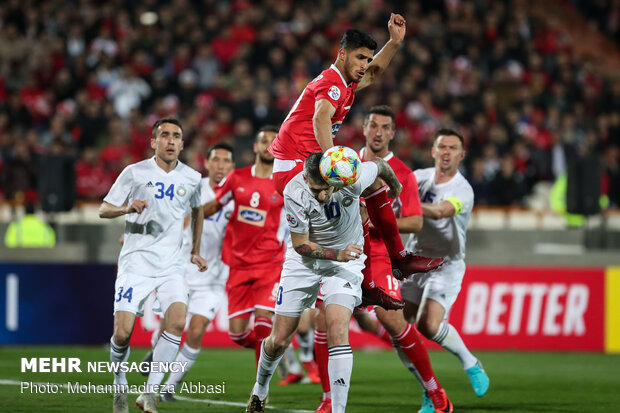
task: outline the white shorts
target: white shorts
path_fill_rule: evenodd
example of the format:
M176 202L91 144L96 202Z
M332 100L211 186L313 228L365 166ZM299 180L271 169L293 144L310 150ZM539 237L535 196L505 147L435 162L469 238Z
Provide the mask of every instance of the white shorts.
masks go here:
M419 306L423 299L429 298L440 303L445 308L445 316L446 318L451 307L454 303L460 291L462 282L465 272L465 263L463 260L447 261L437 270L421 274L417 274L405 280L401 285L401 295L403 299Z
M145 302L152 292L156 291L161 310L164 314L169 306L175 302L181 302L187 305L188 295L188 289L185 281L185 277L181 274L174 274L158 277L151 277L126 273L124 274L118 274L115 284L114 309L114 314L118 311L125 311L130 312L139 317L143 316Z
M222 303L223 298L225 294L225 285L213 285L208 288L194 289L190 288L189 293L188 309L187 310L188 314L195 314L203 316L209 320L213 320L218 310Z
M320 263L314 268L310 268L302 263L300 259L286 259L284 264L278 289L275 311L276 314L292 317L300 317L303 311L314 306L320 288L323 299L326 304L340 304L353 311L354 307L360 305L362 292L361 287L363 276L361 272L364 267L365 254L359 258L348 262L340 262L321 260L314 260ZM342 295L350 297L343 299Z

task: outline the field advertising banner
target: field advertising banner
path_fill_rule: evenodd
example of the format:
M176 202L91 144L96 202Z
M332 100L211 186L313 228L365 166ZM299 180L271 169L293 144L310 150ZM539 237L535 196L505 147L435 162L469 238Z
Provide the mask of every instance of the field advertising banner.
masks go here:
M461 334L470 349L576 351L597 351L620 352L620 273L620 268L562 268L481 266L469 265L459 296L450 313L449 320ZM0 264L0 321L0 344L103 344L108 342L112 332L115 266L106 265L24 264ZM228 336L227 304L225 297L220 308L203 339L203 346L221 347L236 346ZM158 316L151 310L154 295L147 301L144 317L138 319L131 342L131 346L150 346L152 333L160 326ZM353 347L389 347L386 343L371 334L363 332L352 319L350 339ZM437 348L437 344L427 341L429 348Z

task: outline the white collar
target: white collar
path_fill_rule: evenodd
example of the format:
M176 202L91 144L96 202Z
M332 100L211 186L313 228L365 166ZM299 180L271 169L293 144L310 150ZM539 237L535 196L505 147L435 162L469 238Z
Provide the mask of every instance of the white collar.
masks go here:
M390 151L384 158L383 156L383 160L388 161L394 156L393 152ZM360 156L363 160L366 150L365 152L366 147L363 147L360 151Z
M347 87L349 86L346 82L343 76L337 67L333 64L329 67L332 69L338 74L343 82L346 88Z

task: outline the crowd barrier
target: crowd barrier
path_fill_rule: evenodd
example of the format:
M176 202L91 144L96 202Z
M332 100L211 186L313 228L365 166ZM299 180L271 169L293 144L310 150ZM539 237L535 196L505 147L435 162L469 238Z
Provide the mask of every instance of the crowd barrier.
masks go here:
M470 265L467 269L461 292L449 316L450 321L461 333L464 340L472 349L507 350L578 351L620 353L620 267L586 268L488 266ZM0 265L0 296L4 302L0 307L0 344L107 344L112 331L112 314L116 266L110 265L16 264L4 263ZM209 347L237 346L229 339L227 332L226 300L203 338L203 345ZM131 342L132 346L149 346L152 332L158 328L159 321L147 302L145 316L137 322ZM379 339L361 331L352 320L350 337L353 348L385 346ZM429 343L429 347L437 347L434 343Z

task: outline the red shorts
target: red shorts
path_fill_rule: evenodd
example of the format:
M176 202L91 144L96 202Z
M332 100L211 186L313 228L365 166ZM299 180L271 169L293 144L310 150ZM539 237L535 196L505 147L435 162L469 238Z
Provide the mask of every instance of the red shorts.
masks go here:
M400 283L397 279L393 277L391 263L389 257L385 256L372 256L371 261L372 273L374 282L377 287L382 287L388 295L399 300L402 300L400 289Z
M300 172L303 171L303 167L304 163L302 162L297 162L296 166L292 170L279 172L273 172L273 179L276 191L281 195L283 195L283 191L290 180Z
M255 308L259 308L271 311L275 311L276 296L282 268L282 264L279 263L263 269L230 269L229 277L226 284L226 292L228 296L228 318L249 318Z

